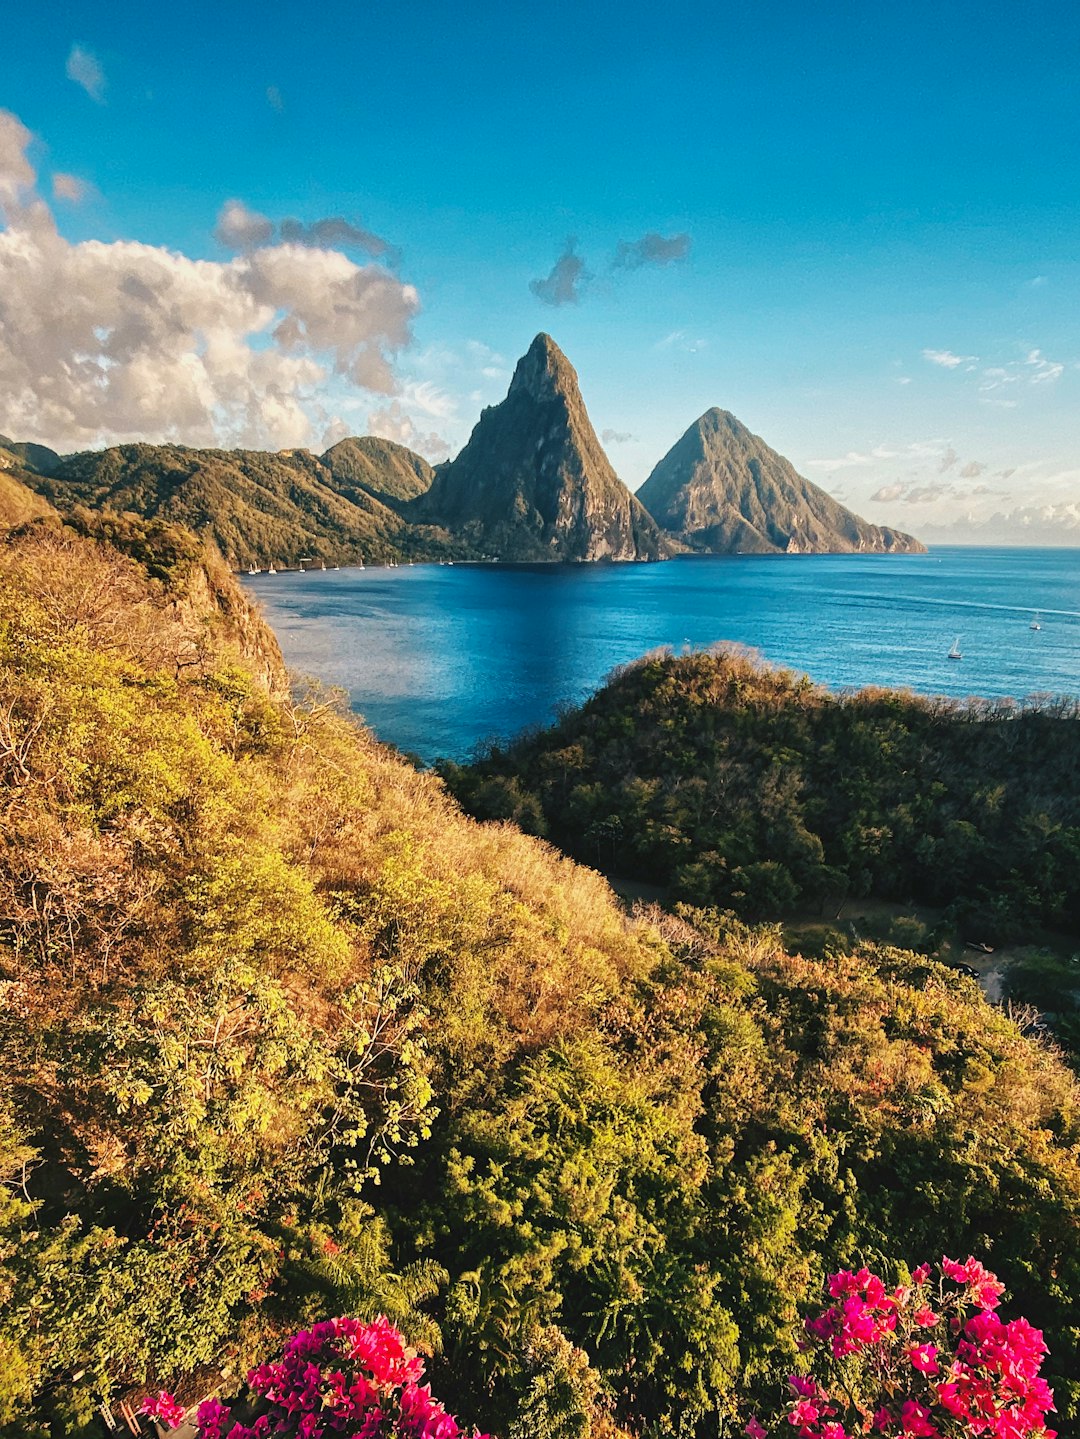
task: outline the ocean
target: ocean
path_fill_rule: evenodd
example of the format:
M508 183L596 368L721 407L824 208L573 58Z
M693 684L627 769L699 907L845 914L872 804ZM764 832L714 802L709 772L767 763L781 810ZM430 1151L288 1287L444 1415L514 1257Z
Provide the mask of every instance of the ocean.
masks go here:
M380 738L430 763L440 757L466 759L480 743L552 721L560 707L578 702L598 687L613 668L661 646L677 651L734 641L833 688L879 685L960 696L1080 695L1080 550L937 547L925 556L768 556L688 557L657 564L571 565L428 565L298 572L243 577L248 592L261 603L292 671L347 690L351 705ZM958 638L962 659L946 657Z

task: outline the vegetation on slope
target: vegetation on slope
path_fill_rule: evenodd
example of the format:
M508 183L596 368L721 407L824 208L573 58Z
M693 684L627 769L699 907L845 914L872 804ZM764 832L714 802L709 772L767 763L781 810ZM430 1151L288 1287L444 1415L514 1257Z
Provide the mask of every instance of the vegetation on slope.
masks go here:
M319 459L304 449L279 452L203 450L174 445L131 444L64 457L50 472L32 478L36 488L61 511L68 512L78 505L183 525L212 541L234 567L265 566L271 561L294 566L303 557L330 563L381 562L391 558L436 558L459 552L444 533L431 526L407 525L374 489L360 482L344 451L344 468L330 467L334 451ZM383 488L407 487L401 476L407 468L400 455L380 452L368 456L375 470L380 453L389 465Z
M400 444L374 436L344 438L333 446L321 457L340 487L346 482L358 487L372 497L394 509L426 492L430 487L435 473L431 465L419 455Z
M435 777L414 772L319 695L302 704L268 690L274 648L229 580L185 557L190 539L128 522L108 534L50 524L31 525L0 550L0 1250L0 1432L13 1436L84 1433L99 1394L176 1387L187 1397L278 1347L284 1332L331 1313L389 1314L414 1341L443 1350L432 1376L451 1404L516 1439L611 1433L603 1409L637 1432L701 1432L790 1358L789 1321L838 1264L939 1250L988 1252L1028 1318L1046 1328L1062 1413L1076 1416L1080 1399L1080 1110L1075 1082L1054 1055L985 1003L974 984L924 958L871 946L812 959L785 954L776 934L706 914L625 916L601 878L509 826L465 819Z
M947 905L982 938L1011 937L1041 925L1080 929L1080 710L1076 700L961 702L873 688L839 696L793 673L764 666L723 646L717 651L678 657L657 654L629 667L552 728L491 751L470 768L447 765L443 770L460 800L480 817L513 818L580 858L612 872L666 886L677 900L732 908L748 918L813 906L833 914L848 894Z
M0 532L49 514L52 508L47 502L25 483L25 475L18 460L0 447Z

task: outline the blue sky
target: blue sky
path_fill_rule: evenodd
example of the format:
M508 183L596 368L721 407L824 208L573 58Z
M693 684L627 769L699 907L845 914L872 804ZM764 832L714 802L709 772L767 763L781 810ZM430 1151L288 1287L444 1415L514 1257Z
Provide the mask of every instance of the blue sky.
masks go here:
M714 403L732 410L813 478L870 518L917 531L1004 514L1017 531L1080 528L1080 8L1071 5L806 3L634 4L185 5L164 13L129 3L26 7L5 21L0 106L25 129L0 140L0 173L24 139L33 182L23 174L0 236L0 282L23 297L13 320L0 290L0 392L20 399L0 424L67 447L133 437L309 444L369 425L438 454L461 446L481 406L502 398L513 362L539 328L550 331L577 366L591 415L619 472L635 486L698 414ZM287 259L281 220L300 221L303 254ZM218 222L226 201L242 203L232 230ZM25 279L28 237L43 236ZM309 228L336 216L353 230Z

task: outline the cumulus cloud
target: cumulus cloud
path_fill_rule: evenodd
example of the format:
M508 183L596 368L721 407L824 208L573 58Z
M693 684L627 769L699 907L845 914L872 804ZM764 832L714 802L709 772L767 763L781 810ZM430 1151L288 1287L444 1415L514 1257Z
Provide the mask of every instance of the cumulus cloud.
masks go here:
M26 153L32 139L31 133L11 112L0 110L0 221L11 224L15 216L23 214L28 197L36 181L36 175Z
M953 447L949 445L940 459L938 468L940 473L944 473L955 466L959 460L959 456Z
M269 244L274 238L275 228L273 222L266 216L250 209L241 200L229 200L221 208L213 234L217 241L228 249L244 252Z
M68 56L65 69L67 77L82 88L96 103L104 103L106 80L102 66L95 56L83 46L76 43L72 47Z
M589 278L583 260L576 253L576 239L569 238L564 249L547 276L535 278L529 282L529 290L544 303L555 307L579 303L583 287Z
M619 431L609 428L602 430L601 439L604 444L608 444L612 443L619 444L636 442L636 438L632 433L628 432Z
M226 202L218 216L214 237L225 247L241 253L274 243L276 239L282 244L321 249L359 249L375 259L397 260L396 252L385 239L341 216L325 217L306 223L294 218L286 218L277 225L267 216L246 206L243 201L233 199Z
M923 358L934 365L951 370L976 361L978 357L958 355L948 350L928 349L922 351Z
M945 497L951 493L951 487L943 484L930 484L928 485L906 487L900 497L902 502L908 504L919 504L930 503Z
M30 135L13 116L0 111L0 206L6 227L0 230L0 390L3 431L66 449L139 438L201 444L224 443L278 447L308 443L319 407L315 391L335 375L341 383L389 395L398 387L392 363L409 341L411 320L419 305L416 291L376 265L359 265L340 252L280 244L251 250L223 263L193 260L179 253L133 241L70 243L58 234L26 156Z
M450 452L450 446L444 437L434 431L424 432L409 414L399 399L393 399L387 404L371 412L368 417L368 429L371 434L403 444L433 462L447 458Z
M689 234L681 233L667 238L656 232L649 232L636 241L620 243L611 264L613 269L637 269L647 265L665 266L683 259L688 255L691 242Z
M281 222L279 233L282 243L299 244L316 248L339 248L363 250L373 258L386 259L391 257L392 248L385 239L341 216L319 218L306 224L293 218L287 218Z
M892 502L900 499L904 492L904 484L899 481L879 487L870 497L871 501L881 503Z
M987 464L980 462L970 461L961 468L959 472L959 478L976 478L986 470Z

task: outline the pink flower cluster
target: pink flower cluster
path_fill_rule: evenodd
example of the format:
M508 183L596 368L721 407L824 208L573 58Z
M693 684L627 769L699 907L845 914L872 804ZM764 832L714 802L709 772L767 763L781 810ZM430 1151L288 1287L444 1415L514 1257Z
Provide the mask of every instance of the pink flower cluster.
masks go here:
M945 1257L936 1276L931 1265L921 1265L912 1273L912 1283L891 1289L865 1268L830 1275L827 1292L834 1303L804 1323L814 1372L789 1378L791 1393L781 1417L793 1439L856 1439L860 1436L894 1436L903 1439L1055 1439L1055 1432L1046 1427L1046 1416L1053 1408L1053 1393L1039 1372L1047 1350L1041 1333L1022 1318L1007 1322L995 1314L1004 1286L973 1257L961 1264ZM749 1439L765 1439L770 1430L754 1417L745 1428Z
M169 1430L178 1428L183 1421L186 1411L185 1407L171 1394L165 1391L160 1391L157 1396L147 1396L142 1405L142 1413L156 1421Z
M352 1439L465 1439L464 1432L421 1382L424 1361L406 1345L400 1333L383 1316L368 1325L344 1316L317 1324L290 1339L280 1360L262 1365L250 1372L247 1383L259 1412L249 1423L231 1422L231 1412L216 1399L206 1401L198 1410L198 1439L267 1439L271 1436L293 1436L297 1439L328 1439L347 1434Z

